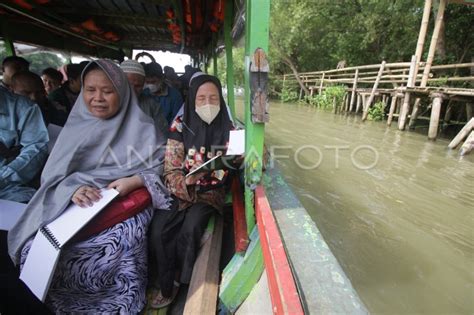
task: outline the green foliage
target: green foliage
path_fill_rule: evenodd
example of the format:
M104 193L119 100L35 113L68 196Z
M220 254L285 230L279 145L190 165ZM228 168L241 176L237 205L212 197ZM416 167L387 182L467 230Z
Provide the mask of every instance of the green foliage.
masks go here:
M289 58L299 72L323 70L335 68L339 60L346 60L348 66L380 63L383 59L388 62L409 61L416 48L416 43L423 12L424 0L401 1L385 0L324 1L304 0L272 0L270 34L270 54L271 69L274 74L290 73ZM449 3L446 10L445 39L446 56L444 60L452 62L470 62L473 55L474 32L470 26L474 18L474 6L469 6ZM433 18L432 16L427 40L431 38ZM469 71L468 67L458 71Z
M368 120L379 121L383 120L384 116L384 110L385 104L382 102L376 102L373 107L369 108L367 118Z
M30 62L29 70L41 76L41 73L44 69L49 67L58 68L64 64L66 60L62 57L60 57L56 54L48 52L37 52L35 53L21 56ZM1 46L0 49L0 61L7 57L6 52Z
M244 85L244 70L245 52L244 47L233 47L233 61L234 79L234 83L235 87L242 86ZM226 57L224 52L219 57L217 61L217 66L218 76L221 81L223 85L226 85L226 77L227 73L226 66Z
M23 56L23 57L30 62L30 71L31 71L40 75L43 70L49 67L56 68L54 69L58 68L65 63L65 59L60 58L57 54L46 52L40 52L32 54Z
M436 87L447 86L448 82L448 77L444 76L443 77L437 78L437 79L433 81L429 81L428 84L430 86Z
M283 102L292 102L297 100L298 98L298 94L294 89L284 86L286 87L283 87L281 92L280 97Z
M335 100L336 104L341 104L343 100L345 92L345 87L342 85L338 85L334 86L330 86L325 89L321 95L309 96L305 96L305 101L310 105L315 106L321 109L326 110L333 109Z

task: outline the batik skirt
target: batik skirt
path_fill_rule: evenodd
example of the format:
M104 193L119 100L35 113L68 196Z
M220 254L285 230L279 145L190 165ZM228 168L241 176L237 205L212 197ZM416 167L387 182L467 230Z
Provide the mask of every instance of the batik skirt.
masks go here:
M147 230L153 214L153 208L149 207L141 213L122 222L86 240L69 245L62 250L47 297L46 304L52 311L58 314L78 313L85 314L137 314L142 310L146 302L147 270ZM31 238L22 249L21 258L22 266L25 261L32 242Z

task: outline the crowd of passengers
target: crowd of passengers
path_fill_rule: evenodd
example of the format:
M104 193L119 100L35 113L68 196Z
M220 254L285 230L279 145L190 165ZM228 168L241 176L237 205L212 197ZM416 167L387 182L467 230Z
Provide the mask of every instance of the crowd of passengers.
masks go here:
M14 56L3 59L3 80L0 87L0 198L27 204L23 214L6 236L2 234L0 276L0 313L80 313L135 314L141 312L147 303L151 308L161 308L171 304L181 285L189 284L195 260L209 217L223 210L226 182L230 173L226 170L217 170L186 175L214 156L223 154L228 143L230 130L234 128L232 118L223 98L221 84L218 79L186 65L184 75L178 76L170 66L163 68L155 62L144 64L130 59L117 64L107 59L67 65L65 74L53 68L46 68L40 76L28 70L29 64L24 58ZM18 278L37 230L56 219L72 203L86 208L101 198L101 188L115 188L122 197L144 186L149 193L153 202L142 211L132 215L94 235L70 243L62 250L45 303L41 304ZM52 150L48 153L48 123L63 127ZM151 295L147 302L147 286Z

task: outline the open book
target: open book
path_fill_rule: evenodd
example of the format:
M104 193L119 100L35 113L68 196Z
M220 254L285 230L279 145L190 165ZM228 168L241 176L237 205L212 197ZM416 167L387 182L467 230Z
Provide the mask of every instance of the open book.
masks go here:
M189 176L199 172L217 170L222 169L226 169L232 166L232 160L237 156L243 155L245 152L245 130L231 130L229 136L229 144L225 155L217 155L190 172L185 176Z
M27 285L36 297L44 302L49 288L62 247L85 225L109 203L119 194L115 189L101 189L102 198L90 207L82 208L74 204L70 205L57 219L45 226L39 229L35 237L20 275L20 279Z

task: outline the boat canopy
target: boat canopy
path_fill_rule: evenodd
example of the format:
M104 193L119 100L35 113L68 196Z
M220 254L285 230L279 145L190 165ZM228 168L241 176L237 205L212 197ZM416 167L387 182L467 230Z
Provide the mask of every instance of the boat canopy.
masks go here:
M1 36L19 41L90 56L120 60L125 56L131 57L133 49L158 50L189 54L194 60L207 60L221 40L224 21L225 5L231 5L235 16L233 25L240 25L242 29L233 28L233 38L242 33L243 23L237 23L243 15L244 6L243 1L209 0L87 0L80 1L66 0L8 0L0 2L0 18Z

